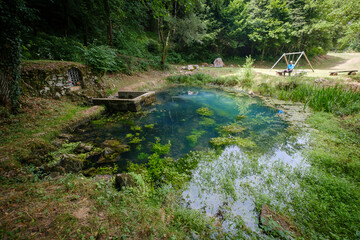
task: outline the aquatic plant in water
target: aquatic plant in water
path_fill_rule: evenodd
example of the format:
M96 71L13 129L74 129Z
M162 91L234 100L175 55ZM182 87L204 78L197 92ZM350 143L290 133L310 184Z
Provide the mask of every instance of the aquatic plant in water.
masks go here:
M198 139L199 138L203 135L206 134L206 131L202 130L197 130L195 129L191 131L191 135L187 136L186 138L189 143L190 146L192 147L196 146Z
M238 120L239 120L243 119L248 117L244 115L239 115L235 118Z
M213 119L204 117L203 119L202 117L203 120L199 122L200 125L205 126L211 126L215 124L216 123L214 119L213 121Z
M218 147L230 145L234 145L242 147L255 147L256 145L254 142L248 139L238 137L234 137L230 136L231 137L222 137L212 138L211 137L210 142L214 147Z
M204 116L212 116L214 114L213 111L212 111L207 107L202 107L196 110L196 111L199 115Z
M144 127L149 129L153 129L155 125L156 124L147 124L149 125L145 125Z
M131 130L134 131L142 131L142 130L141 126L140 126L134 125L136 126L131 126Z
M241 126L235 123L230 124L225 126L222 126L221 129L222 132L231 133L240 133L246 130L246 127Z

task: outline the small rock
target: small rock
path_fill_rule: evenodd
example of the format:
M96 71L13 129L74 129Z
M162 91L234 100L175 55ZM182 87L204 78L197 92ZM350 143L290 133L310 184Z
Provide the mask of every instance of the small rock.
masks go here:
M135 179L129 174L127 173L123 173L121 174L117 174L115 177L115 187L120 190L124 187L135 187L136 185Z
M106 147L103 152L103 154L105 157L111 155L115 153L116 152L112 149L108 147Z
M59 165L63 167L65 170L70 171L77 172L81 170L83 166L83 160L78 157L77 155L73 154L63 154L63 155L60 160Z
M70 140L73 136L74 135L63 133L61 134L60 135L59 133L58 138L63 139Z
M85 152L89 152L92 151L93 147L94 146L88 145L87 144L84 148Z
M56 99L60 99L62 95L61 94L57 92L54 97Z
M249 90L248 95L253 96L256 94L252 91L250 91Z
M84 143L80 143L74 150L75 153L82 153L89 152L94 148L90 145L88 145Z
M105 148L109 148L113 150L113 152L121 153L130 151L130 147L128 145L122 144L119 140L111 139L103 142L102 145Z
M217 58L216 60L215 58L213 65L214 63L214 67L219 67L220 68L224 67L224 64L221 58Z

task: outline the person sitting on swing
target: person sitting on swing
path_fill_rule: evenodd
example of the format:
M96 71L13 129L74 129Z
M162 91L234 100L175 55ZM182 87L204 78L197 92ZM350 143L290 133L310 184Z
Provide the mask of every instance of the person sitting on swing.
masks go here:
M289 77L290 75L293 70L295 66L291 60L289 65L288 65L286 70L284 70L284 75L287 73L289 73Z

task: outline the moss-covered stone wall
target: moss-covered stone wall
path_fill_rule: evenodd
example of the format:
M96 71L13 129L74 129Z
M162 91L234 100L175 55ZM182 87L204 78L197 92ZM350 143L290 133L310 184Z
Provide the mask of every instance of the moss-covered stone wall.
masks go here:
M21 63L21 86L23 94L29 94L35 96L43 96L56 98L60 98L71 91L77 90L80 88L88 88L95 84L100 80L101 76L94 74L88 66L79 63L69 62L45 61L29 61ZM69 71L70 69L78 74L79 78L76 82L69 75Z

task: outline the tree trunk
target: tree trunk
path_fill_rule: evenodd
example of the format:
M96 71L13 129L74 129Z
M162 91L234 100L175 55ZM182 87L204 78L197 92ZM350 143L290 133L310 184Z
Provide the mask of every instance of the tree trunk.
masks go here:
M110 11L109 2L108 0L103 0L105 10L107 26L107 37L109 46L113 47L112 30L112 24Z
M171 30L169 30L166 38L165 42L163 42L163 48L162 52L161 65L163 65L164 67L165 63L166 60L168 47L171 33Z
M21 17L25 14L21 11L26 8L23 1L6 0L1 2L6 4L4 4L1 9L0 15L3 15L0 19L0 26L7 26L0 31L0 101L0 105L3 105L10 110L16 111L18 107L18 98L20 94L20 87L19 83L20 77L19 69L20 61L20 39L22 27L21 22Z

